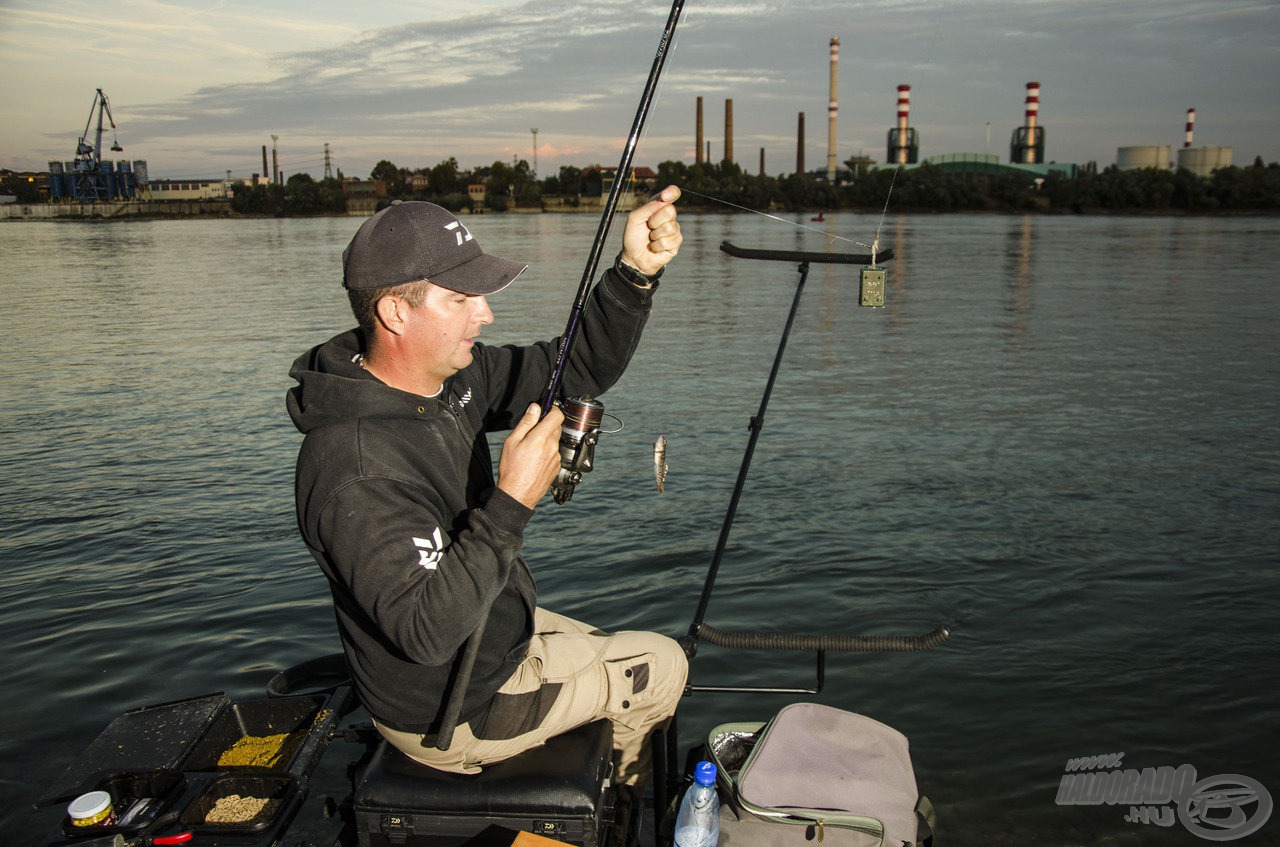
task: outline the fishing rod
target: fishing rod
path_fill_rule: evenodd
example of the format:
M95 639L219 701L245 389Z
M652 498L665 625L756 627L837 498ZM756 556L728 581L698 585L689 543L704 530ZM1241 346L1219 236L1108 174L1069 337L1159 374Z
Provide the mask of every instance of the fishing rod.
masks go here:
M555 402L567 361L580 329L580 322L621 195L647 118L685 0L674 0L660 40L652 65L584 271L541 404L542 415L548 413ZM567 502L583 473L590 470L603 410L599 401L588 397L566 398L566 420L562 427L561 446L562 466L551 486L557 503ZM448 750L462 710L464 698L487 623L487 610L466 643L443 715L435 746L441 750Z
M569 356L579 334L581 320L618 205L648 116L685 0L674 0L659 43L597 230L541 403L543 416L555 404ZM562 467L551 485L555 502L562 504L569 500L583 473L590 471L599 434L603 407L598 400L586 396L564 398L563 406L567 419L562 429L561 446Z
M817 686L812 688L787 688L688 686L686 692L817 694L824 685L825 652L829 650L847 652L902 652L928 649L944 643L949 637L948 629L941 626L923 635L897 636L802 635L796 634L722 631L703 621L706 613L768 407L771 396L809 272L810 264L836 264L861 265L859 305L869 307L884 306L884 269L876 266L877 255L766 250L742 248L725 241L719 246L722 251L736 258L793 262L798 265L799 280L757 413L749 420L750 435L689 633L678 640L689 658L695 657L700 638L719 646L738 649L817 651ZM892 250L878 253L879 261L892 260Z

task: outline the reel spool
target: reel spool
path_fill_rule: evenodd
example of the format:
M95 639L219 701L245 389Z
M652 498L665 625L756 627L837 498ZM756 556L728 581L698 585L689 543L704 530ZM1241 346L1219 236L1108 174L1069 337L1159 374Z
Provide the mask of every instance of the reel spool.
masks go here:
M601 402L587 395L564 399L559 405L565 416L559 443L561 467L551 486L556 504L563 504L569 501L577 484L581 482L583 474L593 469L595 447L602 432L609 434L621 431L622 423L616 416L606 413ZM602 420L606 415L619 423L616 429L602 431L600 427Z

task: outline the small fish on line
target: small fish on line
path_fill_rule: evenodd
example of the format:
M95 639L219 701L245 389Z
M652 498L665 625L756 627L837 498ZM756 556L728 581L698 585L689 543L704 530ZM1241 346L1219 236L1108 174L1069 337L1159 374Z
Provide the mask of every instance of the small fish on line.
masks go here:
M667 443L664 435L660 434L654 443L653 449L654 474L659 494L664 493L664 483L667 473L668 467L666 459L666 453Z

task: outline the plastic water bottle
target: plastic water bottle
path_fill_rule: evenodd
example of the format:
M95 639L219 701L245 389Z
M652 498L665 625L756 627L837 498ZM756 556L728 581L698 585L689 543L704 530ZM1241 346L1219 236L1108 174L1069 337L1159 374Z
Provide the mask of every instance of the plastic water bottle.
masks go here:
M703 761L695 768L694 781L683 797L676 820L674 836L676 847L713 847L717 844L719 832L719 801L715 786L716 778L716 767L714 763Z

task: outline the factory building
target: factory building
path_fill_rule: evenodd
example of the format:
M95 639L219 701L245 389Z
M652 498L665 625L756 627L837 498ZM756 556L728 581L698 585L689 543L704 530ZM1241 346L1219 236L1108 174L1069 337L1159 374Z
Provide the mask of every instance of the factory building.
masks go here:
M1011 138L1010 163L1001 163L997 154L953 153L934 155L918 161L919 137L909 125L910 85L898 85L898 101L897 124L887 132L886 164L868 166L870 170L901 168L907 170L928 166L959 179L983 180L1008 175L1016 175L1038 182L1053 172L1073 179L1080 169L1073 163L1045 162L1046 140L1044 127L1039 124L1039 82L1026 83L1025 124L1015 129Z
M898 117L897 126L889 130L887 137L887 145L886 162L893 164L915 164L918 160L919 140L915 129L909 126L910 86L906 84L898 85Z
M1232 147L1193 147L1196 116L1196 109L1188 108L1186 115L1183 146L1177 151L1177 168L1187 170L1199 177L1210 177L1215 170L1231 166L1233 151ZM1148 145L1118 148L1116 165L1121 171L1145 168L1170 169L1173 165L1170 146Z
M931 167L953 176L976 179L987 179L1012 174L1025 176L1033 181L1042 179L1052 173L1074 179L1080 169L1075 163L1002 163L996 154L952 153L931 156L916 164L900 165L890 164L873 166L875 170L901 168L906 172L924 166Z
M163 179L149 181L150 199L162 201L169 200L205 200L229 198L233 196L232 183L226 180L172 180Z
M66 162L54 161L49 162L48 186L50 199L55 202L68 201L131 200L144 198L148 180L147 165L145 160L127 161L92 160L82 155L75 160Z
M1011 137L1010 150L1010 162L1022 164L1039 164L1045 162L1045 132L1043 127L1038 126L1040 82L1027 82L1026 87L1025 112L1025 124L1015 129Z

